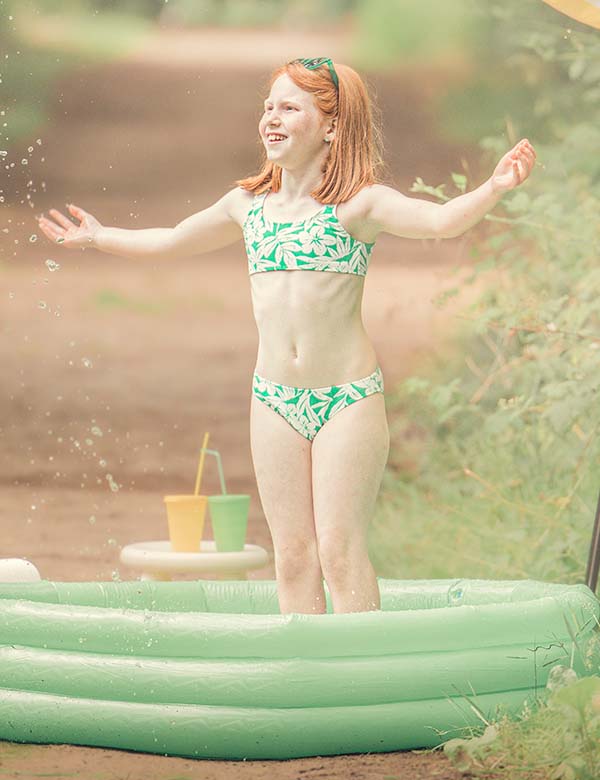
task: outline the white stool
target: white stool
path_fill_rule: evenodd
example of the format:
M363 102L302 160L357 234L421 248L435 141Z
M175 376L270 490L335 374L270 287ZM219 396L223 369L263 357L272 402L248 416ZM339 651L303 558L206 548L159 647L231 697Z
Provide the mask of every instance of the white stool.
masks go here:
M15 558L0 559L0 582L31 582L40 581L41 577L37 568L29 561L25 559Z
M121 563L141 571L141 580L171 580L174 573L196 573L213 571L222 574L227 574L230 579L247 579L247 570L263 568L269 561L269 554L265 549L257 545L245 544L243 551L229 552L217 552L215 540L201 540L201 549L197 552L173 552L169 541L152 541L129 544L122 548L120 555Z

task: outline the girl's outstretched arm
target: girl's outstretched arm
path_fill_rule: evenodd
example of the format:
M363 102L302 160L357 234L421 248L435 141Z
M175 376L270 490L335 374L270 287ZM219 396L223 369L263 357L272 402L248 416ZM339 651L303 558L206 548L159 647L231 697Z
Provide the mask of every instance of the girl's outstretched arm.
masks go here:
M501 158L490 178L476 189L452 199L441 206L440 219L440 228L442 237L452 237L459 236L482 219L496 204L504 193L523 183L528 177L535 164L536 156L535 151L527 139L523 139Z
M56 209L50 209L53 221L43 216L38 219L39 227L49 239L66 248L94 248L107 253L134 258L168 258L201 254L233 243L242 237L241 228L232 215L234 205L240 197L239 188L230 191L209 207L185 219L172 228L126 229L104 226L91 214L72 204L68 206L69 212L80 224L75 223Z
M473 191L458 196L442 205L422 199L407 197L393 188L378 184L365 188L366 206L365 222L375 230L410 238L448 238L459 236L482 219L499 201L503 193L522 183L528 176L535 162L536 154L526 138L503 156L489 179Z

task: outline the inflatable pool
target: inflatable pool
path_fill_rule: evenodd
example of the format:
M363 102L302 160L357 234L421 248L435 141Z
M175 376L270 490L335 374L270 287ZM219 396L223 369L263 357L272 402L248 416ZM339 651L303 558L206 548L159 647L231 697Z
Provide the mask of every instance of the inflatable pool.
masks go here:
M117 748L197 758L238 759L274 759L432 747L457 735L466 725L483 726L477 708L486 718L503 713L518 715L525 704L542 695L551 667L558 664L572 667L580 675L591 674L590 657L597 645L600 604L588 586L521 581L379 579L381 611L332 615L327 589L328 615L280 614L274 580L170 582L0 583L0 739L19 742L66 743Z

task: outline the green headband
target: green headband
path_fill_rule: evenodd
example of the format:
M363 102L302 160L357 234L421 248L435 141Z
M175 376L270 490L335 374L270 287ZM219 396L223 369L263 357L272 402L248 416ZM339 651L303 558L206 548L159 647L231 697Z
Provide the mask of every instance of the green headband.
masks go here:
M325 64L327 64L333 81L337 91L339 92L339 80L332 61L330 58L320 57L322 58L298 58L287 64L300 63L310 70L314 70Z

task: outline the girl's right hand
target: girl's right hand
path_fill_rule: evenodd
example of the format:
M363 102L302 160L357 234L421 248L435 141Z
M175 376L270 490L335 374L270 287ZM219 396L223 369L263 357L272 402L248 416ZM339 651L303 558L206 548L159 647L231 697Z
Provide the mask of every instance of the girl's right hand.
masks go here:
M76 224L56 209L50 209L49 213L53 218L53 220L47 218L43 215L38 218L38 224L42 232L52 241L66 248L81 248L90 247L93 243L98 230L103 227L93 215L70 203L67 207L75 219L79 220L80 224Z

